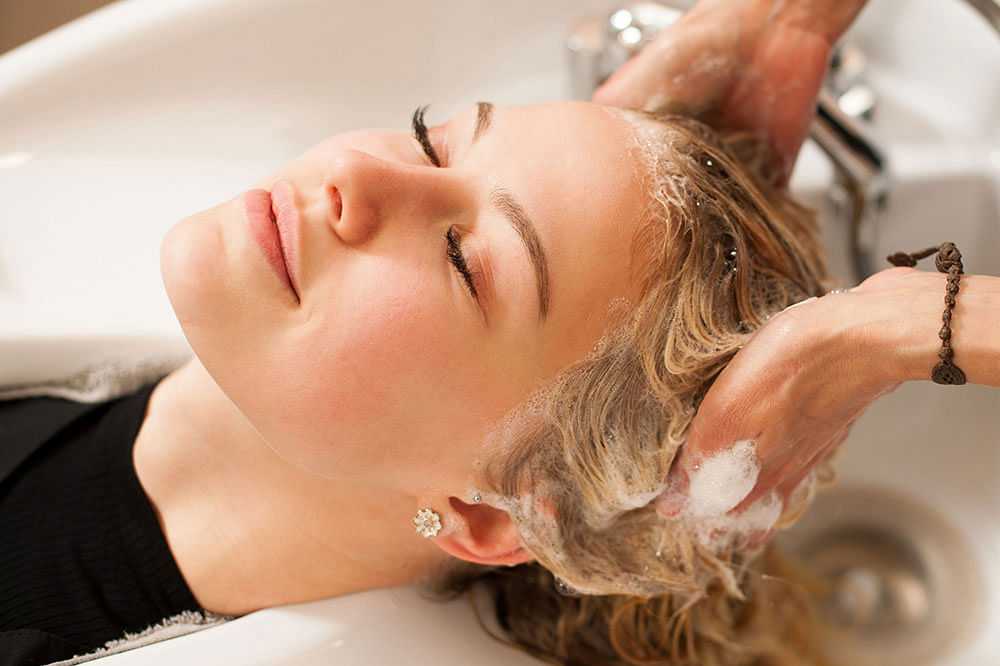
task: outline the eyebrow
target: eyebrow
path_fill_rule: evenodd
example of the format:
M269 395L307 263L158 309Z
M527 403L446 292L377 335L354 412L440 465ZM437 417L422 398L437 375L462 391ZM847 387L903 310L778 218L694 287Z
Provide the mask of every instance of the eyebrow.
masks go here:
M531 219L510 192L501 188L496 188L491 191L490 199L492 203L506 218L517 233L524 246L535 273L536 288L538 293L538 319L540 324L545 322L548 314L550 290L548 274L549 274L545 253L535 226Z
M473 144L483 132L489 129L491 123L494 106L492 103L481 101L477 103L477 117L472 140Z
M541 325L546 321L549 309L550 294L549 273L546 255L535 225L524 209L509 191L498 187L491 190L490 201L505 217L517 233L524 247L535 274L535 278L538 302L538 320ZM472 144L491 127L494 106L491 102L479 101L477 105L477 116L474 128Z

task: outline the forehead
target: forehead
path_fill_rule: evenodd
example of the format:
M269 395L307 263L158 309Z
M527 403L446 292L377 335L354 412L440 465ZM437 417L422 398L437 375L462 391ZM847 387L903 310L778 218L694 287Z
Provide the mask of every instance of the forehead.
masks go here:
M543 356L558 366L587 352L602 332L611 300L620 296L632 296L628 278L632 235L638 227L645 203L639 154L634 145L632 126L613 110L595 104L579 102L564 102L524 107L497 107L491 130L509 158L496 161L497 179L517 196L536 223L549 262L551 287L551 311L542 336Z

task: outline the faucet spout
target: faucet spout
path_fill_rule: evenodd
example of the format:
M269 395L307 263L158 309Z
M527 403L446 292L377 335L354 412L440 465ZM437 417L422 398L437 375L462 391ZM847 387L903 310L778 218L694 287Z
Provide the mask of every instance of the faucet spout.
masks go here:
M866 242L864 235L865 227L874 223L873 218L887 206L891 180L887 156L864 124L843 111L830 91L824 88L819 93L816 118L811 128L810 136L829 158L834 166L838 183L846 191L851 244L852 267L858 282L877 271L873 253L873 242Z

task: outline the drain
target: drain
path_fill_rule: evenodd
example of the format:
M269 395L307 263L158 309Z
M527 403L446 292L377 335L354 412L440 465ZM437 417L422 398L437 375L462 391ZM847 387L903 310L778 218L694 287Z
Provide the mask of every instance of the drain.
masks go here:
M819 494L811 508L797 525L781 534L777 541L782 550L800 560L819 581L817 599L820 612L829 628L829 655L836 662L855 665L896 663L914 666L931 666L968 639L982 620L985 586L975 558L961 534L933 508L888 490L862 486L841 486Z

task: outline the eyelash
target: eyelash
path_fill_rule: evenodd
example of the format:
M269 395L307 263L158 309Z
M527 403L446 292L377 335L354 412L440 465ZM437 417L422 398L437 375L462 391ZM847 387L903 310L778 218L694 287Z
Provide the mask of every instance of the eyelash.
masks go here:
M455 226L450 226L445 234L448 260L453 264L464 280L473 298L479 300L478 294L473 277L476 273L469 270L468 266L462 253L454 230Z
M442 167L441 163L433 146L429 139L428 131L423 119L424 113L428 107L426 105L417 107L413 114L411 123L414 135L420 144L424 152L433 164L437 167Z

